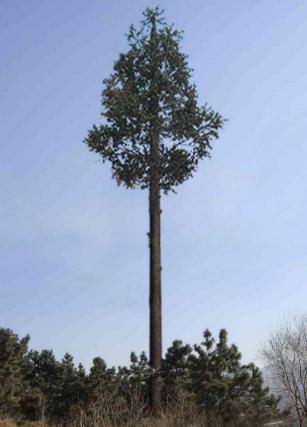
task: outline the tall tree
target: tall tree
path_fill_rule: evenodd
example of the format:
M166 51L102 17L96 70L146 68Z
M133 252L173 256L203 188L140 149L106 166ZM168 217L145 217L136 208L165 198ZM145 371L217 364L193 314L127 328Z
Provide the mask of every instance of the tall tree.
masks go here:
M151 390L151 405L154 413L159 412L161 401L161 389L159 377L161 366L162 341L161 336L161 298L160 197L161 190L166 194L193 175L201 159L210 156L211 142L218 137L218 132L223 124L222 116L205 105L199 107L195 85L190 83L191 73L186 56L180 50L182 34L166 23L159 8L145 10L139 31L131 26L127 36L129 48L127 52L120 55L114 66L114 70L110 77L104 80L104 89L102 94L103 116L103 123L92 128L85 139L89 149L98 153L104 161L110 161L114 179L129 188L149 189L150 238L150 364L152 369Z

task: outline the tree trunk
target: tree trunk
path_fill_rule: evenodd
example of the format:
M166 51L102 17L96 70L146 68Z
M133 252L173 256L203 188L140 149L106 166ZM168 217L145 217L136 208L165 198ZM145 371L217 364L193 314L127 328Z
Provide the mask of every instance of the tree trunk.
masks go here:
M150 398L151 408L153 415L157 415L161 409L161 390L160 375L162 353L161 310L161 256L160 235L161 231L160 226L160 218L161 214L160 207L160 194L159 181L160 181L158 160L159 156L159 135L153 134L151 140L151 162L150 177L149 200L150 222L150 315L150 365L152 369L152 373L150 387Z

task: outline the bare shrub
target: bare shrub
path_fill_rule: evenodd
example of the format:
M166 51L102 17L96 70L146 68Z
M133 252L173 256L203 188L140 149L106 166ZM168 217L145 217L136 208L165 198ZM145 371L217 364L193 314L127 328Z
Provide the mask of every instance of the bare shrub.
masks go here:
M140 422L146 414L146 406L140 388L136 387L131 388L127 387L123 389L123 384L113 384L108 390L104 387L98 387L95 393L95 397L86 409L81 405L75 408L74 415L72 418L72 425L76 427L103 427L126 426L140 425Z
M196 404L192 394L183 387L178 386L168 391L168 403L166 408L160 413L159 417L150 417L140 388L127 389L123 390L121 385L111 386L109 390L104 387L97 389L96 397L89 407L85 408L81 406L75 408L74 414L69 425L73 427L184 427L255 427L262 424L256 423L255 421L242 416L239 411L233 414L232 420L226 423L223 419L216 414L206 414L201 407Z
M262 350L262 355L267 364L268 370L275 389L282 397L291 410L295 415L302 427L307 420L307 315L300 315L283 324L276 332L272 333L267 343Z

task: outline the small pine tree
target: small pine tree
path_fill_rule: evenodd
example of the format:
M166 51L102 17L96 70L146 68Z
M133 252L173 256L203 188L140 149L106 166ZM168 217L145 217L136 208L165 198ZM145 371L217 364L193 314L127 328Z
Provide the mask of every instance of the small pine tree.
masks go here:
M42 350L41 352L35 351L30 351L28 355L28 378L33 391L38 396L37 403L33 408L34 417L44 420L47 417L52 417L54 410L54 401L57 394L57 387L59 375L59 365L54 356L52 351L46 350Z
M93 359L93 364L91 368L90 367L89 382L92 389L96 389L101 383L105 381L106 376L107 372L107 366L105 362L102 358L98 357L97 357Z
M222 417L225 423L229 422L239 416L244 416L246 420L250 420L253 426L263 425L263 421L276 414L277 410L278 399L269 394L269 389L264 387L260 371L253 364L247 365L241 365L241 356L236 345L228 345L227 330L222 329L219 334L219 339L217 343L209 330L205 330L203 335L204 341L199 345L194 345L194 353L189 356L189 367L191 374L191 378L192 388L196 396L198 404L207 412Z
M58 414L60 419L67 419L73 406L77 404L80 399L80 377L74 363L73 356L68 353L66 353L62 359L60 366L60 392L58 396L57 406L59 412ZM82 366L81 368L81 374L82 372Z
M27 361L27 355L29 336L19 339L19 337L9 329L0 328L0 416L10 416L13 418L22 417L23 405L25 405L30 395L29 383L26 381Z

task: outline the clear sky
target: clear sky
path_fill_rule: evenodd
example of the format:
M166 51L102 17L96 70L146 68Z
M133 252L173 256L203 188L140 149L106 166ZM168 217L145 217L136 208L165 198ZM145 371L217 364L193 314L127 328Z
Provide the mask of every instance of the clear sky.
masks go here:
M103 164L81 143L92 123L99 123L101 81L111 73L113 62L126 47L125 33L131 23L137 24L145 7L157 5L148 1L100 0L0 0L0 117L1 129L0 152L0 326L13 328L20 336L30 332L32 348L53 348L58 358L68 351L88 367L93 356L101 355L111 365L127 363L130 351L148 349L148 197L145 191L119 189L111 179L109 166ZM307 125L307 2L303 0L161 0L167 19L186 32L182 47L189 56L201 102L207 102L229 120L214 147L213 158L203 162L194 178L177 189L179 194L163 197L162 233L164 349L177 337L189 343L199 342L203 330L208 327L216 334L221 327L228 329L230 341L238 345L245 361L257 360L258 347L285 314L307 307L307 204L306 191Z

